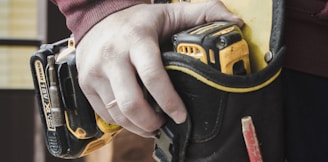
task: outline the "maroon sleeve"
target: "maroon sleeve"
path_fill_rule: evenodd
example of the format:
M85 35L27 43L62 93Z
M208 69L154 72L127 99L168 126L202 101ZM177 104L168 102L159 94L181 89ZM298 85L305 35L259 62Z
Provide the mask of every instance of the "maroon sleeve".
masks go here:
M285 67L296 70L321 76L328 77L328 48L327 44L328 40L328 0L286 0L286 10L285 29L284 33L285 37L285 44L287 48L287 53L285 61Z
M115 12L134 5L139 4L144 2L141 0L51 0L55 3L66 18L67 27L71 30L74 35L76 42L78 43L87 31L93 26L101 20L107 16Z

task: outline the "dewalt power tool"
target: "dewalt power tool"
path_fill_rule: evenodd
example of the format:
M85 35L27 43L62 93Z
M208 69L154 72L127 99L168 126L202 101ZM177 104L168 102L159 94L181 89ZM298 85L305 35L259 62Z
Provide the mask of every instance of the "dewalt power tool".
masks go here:
M236 24L225 22L213 22L196 27L177 34L173 36L174 51L178 53L188 55L193 57L225 74L236 75L245 75L251 73L249 55L249 50L248 45L244 38L240 29Z
M116 134L121 130L120 126L105 123L93 110L88 101L83 94L78 84L78 76L76 68L75 59L74 39L70 38L55 43L42 45L40 49L31 57L30 64L33 77L40 115L43 125L47 147L50 153L56 157L67 159L79 158L86 155L95 150L109 143Z
M81 157L109 143L112 139L122 128L119 126L106 123L95 113L78 85L78 74L76 70L74 40L72 37L53 44L44 44L31 58L31 66L41 119L42 119L46 140L47 147L51 154L57 157L69 159ZM232 23L224 22L213 22L184 31L173 36L173 40L174 50L178 53L190 56L214 68L219 72L230 75L242 75L251 74L248 47L238 26ZM156 145L156 149L162 148L160 145Z

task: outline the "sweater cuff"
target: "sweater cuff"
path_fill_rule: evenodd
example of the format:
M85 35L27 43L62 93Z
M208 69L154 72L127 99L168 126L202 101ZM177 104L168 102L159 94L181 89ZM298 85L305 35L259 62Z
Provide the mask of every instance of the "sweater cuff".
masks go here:
M75 40L77 45L83 37L93 26L106 17L111 14L120 10L130 7L134 5L143 3L143 0L53 0L58 6L60 10L66 18L66 22L67 26L71 31L74 35Z

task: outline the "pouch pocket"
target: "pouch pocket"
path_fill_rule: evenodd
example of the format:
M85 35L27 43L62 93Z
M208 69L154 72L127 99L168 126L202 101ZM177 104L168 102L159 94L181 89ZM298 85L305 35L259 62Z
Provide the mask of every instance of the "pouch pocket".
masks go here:
M280 77L281 64L282 58L280 53L284 50L280 50L270 64L263 70L250 75L229 75L223 74L207 65L189 56L183 55L173 52L168 52L163 54L163 61L172 82L185 104L187 108L192 127L190 132L189 143L186 150L186 157L187 161L198 161L207 157L213 158L217 161L221 161L238 162L249 161L245 143L243 139L241 124L241 119L245 116L251 116L253 120L260 145L264 161L269 162L276 162L283 161L283 138L282 101Z

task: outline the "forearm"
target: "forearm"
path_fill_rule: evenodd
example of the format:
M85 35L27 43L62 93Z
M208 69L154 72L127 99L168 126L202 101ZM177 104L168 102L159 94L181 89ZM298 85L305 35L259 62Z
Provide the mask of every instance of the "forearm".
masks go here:
M130 7L137 4L143 3L147 0L103 0L99 1L93 0L51 0L58 5L59 10L63 13L66 18L67 27L71 30L74 35L75 39L78 43L87 31L97 23L104 18L109 15L120 10Z

